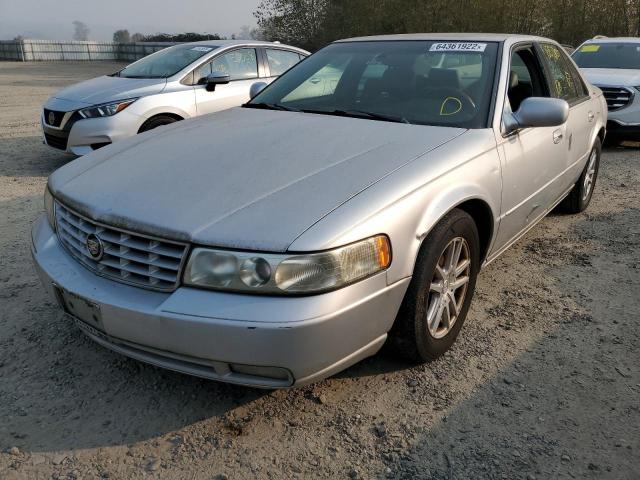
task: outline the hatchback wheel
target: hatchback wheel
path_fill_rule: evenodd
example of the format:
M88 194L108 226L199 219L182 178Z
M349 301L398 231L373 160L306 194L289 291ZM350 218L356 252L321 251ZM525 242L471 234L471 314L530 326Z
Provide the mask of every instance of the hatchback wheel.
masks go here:
M465 320L473 295L479 267L479 236L474 220L464 211L455 209L444 217L426 238L420 250L411 282L390 335L390 344L397 353L413 361L423 362L434 359L446 352L454 342Z
M140 128L138 133L145 132L151 130L160 126L170 124L179 121L175 118L170 116L164 115L158 115L147 120Z
M588 159L585 167L580 177L576 183L573 189L561 204L561 209L569 213L579 213L585 210L588 206L591 200L595 186L599 168L601 152L601 140L597 138Z

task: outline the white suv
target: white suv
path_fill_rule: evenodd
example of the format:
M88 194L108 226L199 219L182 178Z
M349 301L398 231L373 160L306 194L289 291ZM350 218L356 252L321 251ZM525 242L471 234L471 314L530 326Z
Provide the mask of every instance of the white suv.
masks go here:
M604 38L600 37L585 42L574 52L573 58L587 79L602 90L607 100L609 112L607 129L609 139L616 141L627 139L640 141L640 38Z

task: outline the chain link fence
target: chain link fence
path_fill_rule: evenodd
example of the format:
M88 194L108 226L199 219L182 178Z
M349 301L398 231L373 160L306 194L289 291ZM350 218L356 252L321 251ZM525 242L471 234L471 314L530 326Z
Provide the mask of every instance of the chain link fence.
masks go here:
M61 41L26 39L22 40L0 41L0 60L19 61L89 61L100 60L123 61L131 62L175 44L167 42L146 42L124 43L81 41Z

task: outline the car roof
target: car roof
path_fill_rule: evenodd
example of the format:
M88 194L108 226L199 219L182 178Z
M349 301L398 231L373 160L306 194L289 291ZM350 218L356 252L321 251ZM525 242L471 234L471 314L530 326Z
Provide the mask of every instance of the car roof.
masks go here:
M183 45L199 45L213 47L224 47L242 45L260 45L290 48L300 49L298 47L282 44L278 42L273 42L254 40L224 40L212 39L203 41L191 42L184 43Z
M452 41L474 41L503 42L507 40L511 40L550 41L550 40L542 37L526 35L512 34L488 33L413 33L411 34L404 34L384 35L364 37L356 37L336 41L339 42L373 41L421 41L441 40Z
M640 43L640 37L603 37L599 38L589 39L583 43Z

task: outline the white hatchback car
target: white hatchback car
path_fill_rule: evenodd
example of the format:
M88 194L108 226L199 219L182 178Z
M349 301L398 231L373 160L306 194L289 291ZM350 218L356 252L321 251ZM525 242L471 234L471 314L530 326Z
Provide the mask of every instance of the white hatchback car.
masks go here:
M161 50L138 61L113 74L85 81L61 90L46 101L41 117L45 144L75 155L83 155L114 142L163 125L194 116L221 111L247 102L250 98L250 88L255 82L269 83L308 55L306 50L271 42L211 40L177 45Z

